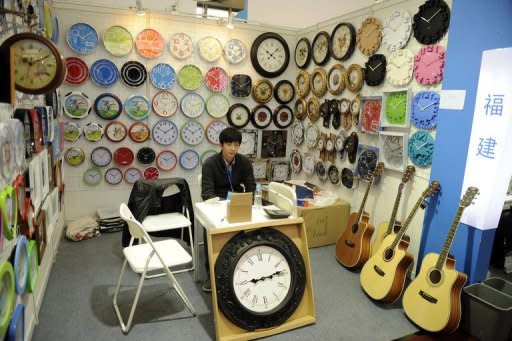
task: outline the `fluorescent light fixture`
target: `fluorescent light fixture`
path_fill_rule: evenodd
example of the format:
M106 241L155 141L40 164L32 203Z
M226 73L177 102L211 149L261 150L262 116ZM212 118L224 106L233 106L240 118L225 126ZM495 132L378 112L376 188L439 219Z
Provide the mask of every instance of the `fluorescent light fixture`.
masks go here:
M229 29L234 29L234 14L230 9L228 16L228 20L226 26Z

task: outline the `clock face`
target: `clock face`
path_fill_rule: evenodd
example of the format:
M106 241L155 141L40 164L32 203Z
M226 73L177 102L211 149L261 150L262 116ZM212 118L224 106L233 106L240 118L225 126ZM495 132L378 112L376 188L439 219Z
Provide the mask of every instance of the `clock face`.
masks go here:
M125 111L129 117L135 120L142 120L148 117L151 110L151 105L147 97L140 95L134 95L127 98L125 102Z
M349 189L355 188L354 187L354 175L352 170L348 168L343 168L341 174L341 181L344 186Z
M220 120L214 120L209 123L206 128L206 136L209 142L216 145L220 145L219 136L222 131L229 126L224 122Z
M169 117L173 115L177 111L178 105L178 101L176 97L170 92L165 90L161 90L155 95L152 100L152 107L154 112L158 115L162 117Z
M106 126L105 131L106 135L109 140L113 142L119 142L125 139L127 135L127 129L125 125L121 122L119 121L112 121Z
M272 112L270 108L267 106L262 104L253 108L252 113L251 120L253 125L257 128L263 129L269 126L272 121Z
M180 86L185 90L192 91L197 90L201 86L203 77L202 78L202 73L200 69L195 65L189 64L182 67L178 73L177 79Z
M247 97L251 94L252 86L252 80L250 76L249 75L241 74L236 74L231 77L231 95L234 97Z
M407 150L404 146L408 143L404 134L396 133L391 133L387 134L380 134L381 142L381 147L380 149L383 157L383 161L386 168L397 170L404 170L407 162L407 155L405 154Z
M378 131L379 127L380 114L381 110L381 99L364 99L363 104L361 116L361 128L365 131L370 133L374 133Z
M392 92L387 94L385 102L385 120L385 125L396 126L406 126L407 122L407 107L408 95L407 91L400 91L396 92Z
M248 107L241 103L236 103L231 106L228 112L227 116L227 120L230 125L236 128L242 128L246 126L250 121L251 115L250 111Z
M131 139L135 142L140 143L144 142L148 140L150 136L150 130L147 124L142 122L135 122L130 126L129 131L128 133Z
M93 81L99 86L104 87L110 87L114 85L117 81L119 77L119 72L116 65L111 61L107 59L99 59L92 64L90 68L90 76Z
M143 173L144 179L149 180L154 180L159 178L159 171L156 167L150 166L145 169Z
M100 167L104 167L110 164L112 160L112 154L108 148L103 146L99 146L94 149L91 153L91 160L94 165Z
M420 43L425 45L437 43L446 33L448 30L450 19L450 10L447 4L441 0L428 0L420 6L418 12L414 15L413 22L413 28L414 36Z
M320 98L324 96L327 91L327 75L324 69L322 68L316 68L313 72L311 76L311 89L314 95Z
M327 171L323 162L324 161L318 160L315 166L315 170L316 174L321 181L326 181L327 179Z
M257 160L252 162L254 176L256 180L267 180L267 172L268 160Z
M152 137L155 142L161 145L169 145L176 141L178 137L178 129L176 125L171 121L165 119L161 119L153 125L152 132Z
M272 83L268 80L264 79L257 81L252 90L252 96L255 101L259 103L265 103L269 102L272 98L273 94L273 87Z
M356 170L356 174L362 179L367 181L371 178L372 174L375 169L377 165L378 157L378 149L370 147L360 145L359 147L361 151L357 163Z
M118 57L128 55L131 51L133 47L133 39L131 34L125 27L115 25L110 27L104 31L103 36L103 41L105 49L111 54Z
M120 184L123 179L123 175L122 171L118 168L113 167L115 168L109 168L105 173L105 177L104 175L105 180L108 184L115 185Z
M86 184L90 186L94 186L98 185L101 181L103 176L102 175L101 171L99 168L91 167L84 172L83 179Z
M64 111L68 117L78 119L86 117L91 111L91 107L89 99L87 95L81 92L71 92L65 95L64 100L63 107Z
M352 92L355 93L359 91L362 87L364 78L362 67L356 64L352 64L348 67L347 72L347 89Z
M357 32L356 40L358 48L364 55L369 56L373 55L377 51L380 46L382 38L382 32L383 28L380 19L373 17L367 17L363 22Z
M238 39L230 39L226 44L223 49L223 55L226 60L227 61L232 64L238 64L242 62L246 57L247 53L246 48L242 41Z
M142 147L144 148L140 148L137 152L137 159L139 163L144 164L150 164L154 161L156 157L156 153L155 152L152 148L148 147Z
M103 137L104 131L104 130L101 124L94 122L89 122L84 126L83 131L84 136L88 141L95 142L99 141Z
M263 77L273 78L282 74L286 69L288 65L290 56L288 45L282 36L273 32L266 32L258 36L253 43L251 49L251 62L255 70Z
M324 31L320 31L314 38L312 46L313 54L312 53L313 60L317 65L321 66L326 64L330 57L330 38L328 33Z
M143 85L147 78L147 71L145 67L142 63L135 61L129 61L124 63L120 70L121 78L126 85L134 88Z
M291 161L291 166L294 173L300 173L300 172L302 169L302 156L299 150L294 150L291 155L290 157Z
M208 98L206 102L206 109L209 115L215 118L220 118L224 117L227 113L229 109L230 105L229 100L223 94L219 93L212 93Z
M89 54L93 53L97 46L98 42L98 35L95 29L91 25L84 23L76 23L71 26L68 30L66 36L66 40L70 48L75 52L79 54Z
M412 121L414 125L418 128L423 129L434 129L437 125L437 119L439 111L440 95L436 92L423 91L416 94L413 101L412 108Z
M315 147L319 139L320 135L320 134L319 130L317 126L313 124L309 124L306 129L305 134L306 145L311 149Z
M125 181L129 184L133 184L138 180L142 178L142 172L137 168L135 168L131 167L133 168L128 168L125 173L124 176Z
M302 120L307 116L307 104L304 98L298 98L294 106L294 114L296 119L301 121Z
M304 139L304 127L301 121L297 120L296 120L293 124L291 132L292 136L292 140L295 145L299 146L303 143Z
M176 58L182 60L180 59L185 59L189 57L193 54L193 42L191 38L187 34L183 33L176 33L171 36L171 39L169 45L169 49L171 54Z
M72 147L67 149L64 155L64 158L67 163L72 166L78 166L82 164L85 160L85 154L83 150L81 148L77 147Z
M295 89L293 85L290 81L286 80L280 80L276 85L274 88L274 97L278 103L282 104L286 104L292 101L295 96Z
M107 120L112 120L120 116L122 112L122 108L123 108L121 100L116 95L109 93L100 94L96 99L94 103L94 109L97 115L101 118Z
M276 126L277 127L281 129L285 129L292 124L293 120L293 112L291 108L286 105L281 105L274 110L273 117L273 121Z
M331 35L331 50L333 58L340 60L347 60L353 53L355 48L356 40L356 34L355 29L353 25L349 23L339 23L334 29Z
M187 170L192 170L198 166L200 162L200 158L198 153L193 150L189 149L182 152L179 157L180 166L184 169Z
M64 138L65 140L70 142L74 142L78 140L82 133L82 129L77 123L69 121L65 123Z
M409 157L415 166L422 167L426 167L431 165L432 161L433 152L434 146L434 139L428 132L424 131L416 131L410 138L408 142L408 151Z
M391 52L401 49L406 46L411 34L412 30L412 19L410 14L406 10L400 9L393 12L389 18L385 22L383 28L383 38L382 42L385 47Z
M66 73L65 82L71 85L79 85L85 82L89 77L89 70L87 65L82 59L75 57L68 57L65 59L66 69Z
M206 72L205 77L205 84L207 88L211 91L216 92L220 92L224 90L227 86L229 78L227 72L221 67L216 66L211 68Z
M313 175L313 174L315 170L315 162L314 157L310 154L305 154L303 158L303 170L305 174L309 176Z
M164 49L164 42L163 38L159 32L153 29L147 28L139 32L135 40L135 47L137 52L142 56L146 58L151 59L156 58L161 55Z
M295 50L295 62L298 68L307 68L311 60L312 54L310 41L307 38L303 37L297 43Z
M288 161L282 162L284 161L273 161L271 164L271 180L274 181L285 181L289 178L290 172L290 166Z
M261 158L265 158L286 157L287 130L264 130L262 136Z
M344 67L340 64L335 64L329 71L327 77L327 87L329 92L333 95L340 95L345 88L347 81L347 73Z
M128 165L132 163L134 159L134 155L130 148L124 147L120 147L114 151L113 157L115 162L119 165L124 166Z
M405 86L412 80L413 64L414 59L412 53L412 52L406 49L396 51L391 54L388 60L386 73L387 79L392 85L397 86Z
M310 97L307 103L307 108L308 118L309 118L311 122L313 122L317 121L320 116L320 103L317 97Z
M174 68L170 65L166 63L158 63L151 69L150 76L151 83L158 89L162 89L163 90L171 88L175 84L176 80L176 74Z
M203 38L198 41L198 48L200 57L207 62L212 63L218 60L222 53L222 45L219 40L211 36L208 36Z
M156 161L156 165L160 170L165 171L169 171L173 170L176 166L178 160L176 155L172 151L168 150L162 150L158 155Z
M367 85L372 86L376 86L381 84L384 82L386 73L386 64L387 64L385 55L380 54L376 54L369 57L369 58L365 65L365 75L364 79Z
M338 168L334 165L330 165L328 168L327 173L329 181L333 184L338 184L340 179L340 173Z
M443 77L445 61L445 51L443 47L438 45L430 45L421 48L415 57L414 70L414 76L417 82L424 85L432 85L441 82Z
M201 143L204 139L205 133L203 126L199 122L191 120L186 123L182 126L180 134L182 141L189 145L197 145Z
M190 118L196 118L200 116L204 112L205 108L205 103L203 98L199 94L191 92L182 97L180 104L180 108L184 115Z
M348 113L350 110L351 103L348 99L344 98L342 98L339 102L339 111L343 114Z

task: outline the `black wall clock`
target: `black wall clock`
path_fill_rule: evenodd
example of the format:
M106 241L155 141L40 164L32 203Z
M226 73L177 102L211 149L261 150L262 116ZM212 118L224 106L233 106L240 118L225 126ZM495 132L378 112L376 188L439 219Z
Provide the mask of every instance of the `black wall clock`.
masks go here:
M241 232L229 240L222 249L215 263L215 277L217 292L218 307L231 322L244 329L251 331L262 328L269 328L281 325L294 313L301 301L304 294L306 283L306 269L301 253L293 241L280 231L267 227L248 232Z
M279 76L285 71L289 63L290 55L288 44L282 36L273 32L265 32L256 38L251 47L251 62L256 71L261 75L265 77L272 78Z
M372 86L377 86L383 83L385 79L387 62L385 56L381 54L376 54L371 56L365 64L365 69L364 80L367 85Z
M312 48L312 56L313 60L316 64L320 66L325 65L328 61L331 55L330 38L328 33L324 31L320 31L315 37L313 41Z
M286 157L286 148L287 134L287 130L264 130L262 133L262 142L261 157L264 158L282 157Z
M297 43L295 50L295 62L298 68L302 68L303 69L307 68L311 60L312 54L310 41L307 38L303 37Z
M331 50L333 58L340 60L346 60L350 58L353 53L355 49L356 41L356 33L355 29L353 25L349 23L339 23L333 30L331 37Z
M450 19L450 9L444 0L429 0L420 6L418 11L413 18L413 30L414 36L418 42L427 45L436 43L445 35L448 30Z

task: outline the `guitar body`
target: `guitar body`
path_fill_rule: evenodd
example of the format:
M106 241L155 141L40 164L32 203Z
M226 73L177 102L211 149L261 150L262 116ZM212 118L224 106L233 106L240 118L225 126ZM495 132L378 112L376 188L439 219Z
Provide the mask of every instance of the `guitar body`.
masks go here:
M416 324L420 327L431 332L445 332L449 333L455 331L459 324L461 316L461 302L460 298L462 289L468 277L463 273L457 272L454 267L456 261L452 258L448 257L446 263L440 271L435 268L439 255L435 253L429 253L424 257L419 274L406 289L403 298L403 306L405 314Z
M400 296L403 290L406 275L413 261L413 256L407 252L408 241L401 240L394 249L390 248L396 236L394 235L388 235L383 241L376 253L365 263L361 271L360 278L361 287L369 296L375 300L391 303L396 301Z
M381 223L376 231L373 243L371 247L371 255L375 255L385 237L386 237L387 227L388 229L389 222L385 222ZM390 235L396 236L396 232L400 229L400 223L399 225L398 223L394 225L394 231ZM408 242L410 241L410 237L408 235L404 235L401 239Z
M336 246L336 258L342 265L348 268L360 268L368 259L370 255L370 241L374 230L374 226L368 223L369 219L369 214L364 211L358 225L357 222L357 213L353 212L350 216L348 221L347 226L342 234L338 239Z

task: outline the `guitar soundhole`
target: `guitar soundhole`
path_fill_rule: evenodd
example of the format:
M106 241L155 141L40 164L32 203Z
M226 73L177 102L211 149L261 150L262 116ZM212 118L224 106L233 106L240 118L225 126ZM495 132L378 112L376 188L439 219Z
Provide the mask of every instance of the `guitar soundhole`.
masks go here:
M387 261L391 260L392 259L394 254L394 250L390 248L387 248L384 252L384 260Z
M429 280L430 278L431 283L436 284L438 284L441 280L441 272L439 270L435 269L436 270L432 270L429 275Z
M355 234L358 230L358 224L353 224L352 227L352 233L353 233Z

